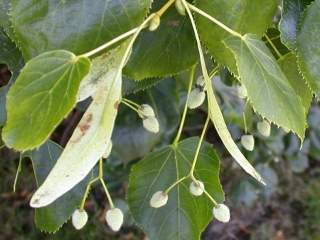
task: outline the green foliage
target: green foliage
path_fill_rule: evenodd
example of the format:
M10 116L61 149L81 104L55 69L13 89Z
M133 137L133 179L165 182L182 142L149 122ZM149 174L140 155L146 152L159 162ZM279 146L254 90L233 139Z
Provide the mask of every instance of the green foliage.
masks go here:
M74 106L80 82L85 75L89 72L90 66L90 60L84 57L78 57L71 53L63 50L58 50L42 54L28 62L21 72L15 83L11 88L7 96L7 103L8 119L3 131L3 139L8 147L14 148L18 150L27 150L35 148L45 142L54 129L59 123L71 110Z
M10 1L11 0L2 0L0 3L0 28L4 28L3 29L13 40L14 36L13 38L14 35L12 30L10 21L9 17Z
M270 24L277 8L277 0L269 0L267 5L264 0L222 0L196 0L196 4L199 8L204 10L209 14L213 16L230 28L240 33L252 33L261 36L263 35ZM220 63L228 67L233 73L237 73L236 63L232 52L224 45L223 41L231 36L230 34L208 20L201 16L197 15L197 21L201 38L211 55ZM259 9L259 14L257 14L257 9Z
M312 0L282 0L282 15L281 20L279 24L279 29L281 33L281 39L282 41L289 49L294 50L297 48L296 42L297 40L297 35L299 22L305 8Z
M19 68L20 63L21 59L21 55L19 51L16 47L14 43L15 42L12 42L3 29L0 28L0 46L1 50L0 55L0 63L4 63L8 65L9 69L14 72L16 72Z
M102 156L110 143L111 136L121 96L121 91L122 77L119 73L118 65L122 58L125 45L122 45L113 50L109 56L110 64L107 71L102 75L92 102L82 118L57 162L57 163L44 182L33 196L30 203L34 207L42 207L48 205L68 191L85 178L86 176L96 164Z
M130 182L128 194L128 198L130 209L135 219L147 233L151 239L171 240L190 239L199 239L201 233L212 217L211 210L213 206L211 202L205 196L195 197L189 191L189 185L191 181L187 180L179 185L169 193L169 199L167 205L159 209L152 209L149 204L151 196L157 191L163 190L167 188L175 181L187 174L190 168L194 154L199 138L190 138L181 142L176 146L167 146L151 153L133 167L130 177ZM224 201L224 194L221 187L219 179L219 161L218 157L209 144L204 142L199 155L199 161L195 170L195 176L204 183L208 192L219 202Z
M296 56L292 53L288 53L278 60L279 65L285 75L298 96L301 98L306 114L310 111L309 110L311 103L313 97L311 91L302 76L298 70L297 64L297 60Z
M155 146L164 145L169 143L179 123L180 118L178 82L171 78L163 80L156 86L145 91L127 96L140 103L151 103L151 105L156 112L156 115L159 121L160 127L159 133L155 134L148 132L143 128L141 120L136 113L125 107L120 107L112 139L113 139L113 151L111 156L111 160L117 160L126 163L143 157L151 151ZM127 80L134 83L144 83L145 81L138 82ZM161 101L157 101L157 99L161 99Z
M24 57L27 59L34 57L46 51L58 49L63 49L71 51L76 54L80 54L90 50L100 45L122 33L134 27L142 21L146 14L151 3L151 0L136 0L124 1L113 0L109 1L99 0L94 2L89 2L84 0L78 1L74 1L46 0L36 3L36 7L34 6L35 2L32 0L12 0L12 9L10 13L15 34Z
M6 112L5 105L6 101L7 87L1 87L0 90L0 127L4 125L6 120Z
M312 90L314 94L320 95L320 71L319 67L320 57L320 51L319 53L320 45L319 37L320 29L320 1L316 0L308 7L301 22L301 28L299 32L297 42L298 60L298 64L304 76Z
M305 111L300 98L296 94L294 90L280 68L275 59L263 42L254 35L250 34L246 34L242 39L239 39L234 37L226 40L226 45L234 52L237 63L240 80L247 89L249 101L251 102L254 109L264 117L278 125L295 133L302 139L304 138L305 127L306 125Z
M144 31L139 37L134 48L129 62L125 69L125 74L135 80L142 80L146 78L171 76L189 68L197 62L197 56L196 45L193 37L192 36L192 29L187 17L179 15L173 7L161 19L161 24L156 32ZM167 0L154 1L152 10L158 10Z
M112 140L115 145L107 165L116 162L128 163L143 157L135 166L130 174L128 200L133 217L151 239L198 239L212 217L211 209L224 200L224 194L219 179L220 161L211 145L204 141L209 119L213 124L217 133L230 154L245 171L261 183L265 180L268 186L262 193L271 196L278 179L274 170L266 163L258 164L258 172L247 159L254 158L255 151L245 156L240 150L234 139L240 138L243 131L248 134L254 131L255 111L267 121L297 134L302 141L305 135L306 121L314 93L320 94L319 67L320 0L316 0L308 6L310 0L283 0L281 22L276 16L279 0L195 0L195 7L190 1L156 0L151 6L152 0L109 1L63 0L5 0L0 3L0 63L6 64L12 73L11 82L0 83L0 127L4 125L2 137L6 146L22 152L29 150L27 154L32 160L38 188L31 200L31 206L36 208L36 224L42 231L56 232L79 205L83 195L82 209L88 193L90 173L99 160L108 156ZM208 99L193 116L208 115L200 138L190 138L182 140L190 95L195 89ZM75 119L66 129L75 129L64 149L49 140L52 133L60 133L57 127L79 101L84 114L76 127ZM152 209L149 205L150 198L157 191L165 191L171 185L168 204L160 209ZM308 157L302 152L296 159L291 156L290 166L293 172L303 172L309 165ZM195 178L203 181L207 191L203 196L195 197L189 193L189 183ZM274 152L279 154L286 148L279 137L273 142L267 140L265 135L264 142ZM103 161L99 161L99 178L105 190L110 207L114 206L102 174ZM241 126L241 134L236 135L227 127L230 122ZM241 94L232 88L238 78L243 87ZM238 193L240 199L248 204L256 199L253 194L246 199ZM234 90L232 98L223 94L230 89ZM155 128L152 124L161 128L157 133L146 132ZM243 191L249 192L248 181L242 185ZM161 23L157 28L153 26L155 19ZM202 77L198 72L197 63L201 65ZM187 86L188 92L181 91L181 86ZM223 85L222 81L228 81L229 87ZM318 151L309 151L314 157ZM122 102L122 106L118 115L118 107ZM204 47L209 51L204 56ZM148 104L144 110L141 104ZM198 148L199 140L203 144ZM268 30L272 23L274 27Z
M41 231L53 233L60 229L63 224L69 219L72 214L79 206L86 188L86 184L88 183L89 177L88 177L83 181L62 197L55 202L46 207L35 210L35 222L37 226ZM57 144L49 140L37 149L30 152L23 154L31 159L35 175L36 181L38 186L42 184L51 170L53 168L63 149Z

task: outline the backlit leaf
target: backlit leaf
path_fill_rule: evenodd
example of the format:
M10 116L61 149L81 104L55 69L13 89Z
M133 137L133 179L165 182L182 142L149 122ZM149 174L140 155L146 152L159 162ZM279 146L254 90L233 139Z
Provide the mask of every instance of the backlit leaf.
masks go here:
M29 150L41 145L49 136L62 119L68 114L75 104L80 82L85 75L89 72L90 66L90 60L84 57L77 57L70 52L62 50L58 50L45 53L29 61L21 71L19 76L7 95L7 122L3 130L3 138L7 146L19 150Z
M236 59L241 83L246 87L248 94L248 98L255 110L264 117L277 125L290 130L297 134L302 140L304 137L306 122L305 111L301 100L292 87L271 53L262 41L256 36L252 34L247 34L241 39L233 37L225 41L226 45L233 51Z

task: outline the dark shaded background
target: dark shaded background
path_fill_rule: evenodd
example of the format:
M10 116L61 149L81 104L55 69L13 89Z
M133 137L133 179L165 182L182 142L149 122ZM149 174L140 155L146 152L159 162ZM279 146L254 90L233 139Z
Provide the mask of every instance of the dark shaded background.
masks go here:
M299 140L291 134L287 134L273 126L272 136L266 139L260 136L256 129L256 122L260 120L255 114L248 121L249 131L255 136L256 142L255 150L251 153L244 151L254 163L259 171L267 180L268 187L263 188L256 183L242 172L225 151L212 127L208 130L207 141L213 144L220 154L222 161L222 170L221 177L228 204L231 208L232 220L227 224L221 224L215 221L210 224L203 235L203 239L234 240L232 239L281 240L288 239L293 240L320 239L320 140L320 107L314 104L309 115L309 129L301 152ZM108 180L113 195L126 212L126 222L120 233L115 234L111 232L104 222L104 216L107 208L104 194L100 186L93 189L85 207L89 214L89 221L85 228L79 232L74 229L69 222L55 235L41 233L37 230L33 221L33 211L28 204L31 196L36 187L30 160L24 159L16 193L12 190L19 154L2 147L0 153L0 240L25 239L118 239L126 240L137 239L146 239L141 231L134 224L127 210L125 198L129 168L136 161L109 161L108 168ZM245 103L236 96L235 89L229 82L216 79L215 84L218 91L221 105L225 116L233 136L238 142L243 130L242 113L246 108ZM59 127L51 138L64 146L82 115L81 110L74 110L70 115ZM206 116L205 107L189 114L185 128L183 133L185 137L199 135ZM0 86L5 85L11 75L3 64L0 68Z

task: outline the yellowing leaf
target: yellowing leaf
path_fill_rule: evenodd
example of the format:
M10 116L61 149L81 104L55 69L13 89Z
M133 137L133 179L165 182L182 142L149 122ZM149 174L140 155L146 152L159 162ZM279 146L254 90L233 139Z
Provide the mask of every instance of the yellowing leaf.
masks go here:
M91 104L85 113L56 164L44 182L32 197L30 205L33 207L42 207L47 205L54 201L65 193L71 189L85 177L95 165L104 153L110 140L113 129L118 107L121 97L121 91L122 79L121 72L118 68L123 55L123 48L120 47L112 51L107 60L106 58L106 66L108 70L101 78ZM117 60L108 65L107 63L113 56Z

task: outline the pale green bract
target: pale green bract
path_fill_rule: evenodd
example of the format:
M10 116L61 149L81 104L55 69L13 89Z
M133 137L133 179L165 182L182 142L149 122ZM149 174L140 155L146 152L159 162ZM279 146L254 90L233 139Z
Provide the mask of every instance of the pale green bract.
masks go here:
M106 67L108 70L101 78L91 104L78 125L59 159L45 181L36 192L31 199L30 205L37 208L45 206L54 201L68 191L85 177L96 164L105 152L110 141L118 108L121 98L121 92L122 78L119 67L121 61L124 53L123 47L119 47L111 52L106 62Z
M271 53L264 43L259 38L253 34L245 34L242 38L232 37L226 40L225 39L225 44L231 49L235 56L241 83L247 88L248 98L255 110L265 118L279 126L292 131L296 133L303 141L306 127L306 119L304 107L301 100L292 87Z
M191 21L193 27L197 42L200 60L202 73L204 78L205 83L205 87L207 91L208 105L208 109L210 118L214 125L216 130L224 145L232 156L236 161L247 173L253 177L258 181L264 184L262 177L260 175L254 168L241 152L233 140L224 120L223 116L218 103L214 94L212 83L207 70L204 56L200 40L197 32L197 28L191 12L187 5L185 1L183 1L184 5L185 6Z
M8 147L21 151L33 149L44 143L60 122L71 110L75 104L80 82L89 71L91 64L88 58L81 56L77 57L73 53L63 50L57 50L44 53L26 63L19 76L8 93L6 106L7 112L7 122L3 130L3 139Z
M100 86L102 81L104 80L104 76L109 72L110 68L105 66L110 63L108 62L111 61L115 61L109 58L113 58L112 51L110 52L105 53L100 56L93 59L92 62L92 66L88 75L81 81L77 101L79 102L84 100L94 95L94 94L98 89Z
M216 130L224 145L232 156L236 161L243 169L246 172L253 177L258 181L264 184L264 181L258 172L254 168L242 153L237 146L234 141L227 127L225 122L221 111L215 96L213 88L210 79L205 78L206 82L209 110L210 117L214 125Z

